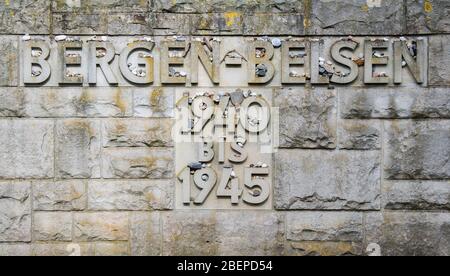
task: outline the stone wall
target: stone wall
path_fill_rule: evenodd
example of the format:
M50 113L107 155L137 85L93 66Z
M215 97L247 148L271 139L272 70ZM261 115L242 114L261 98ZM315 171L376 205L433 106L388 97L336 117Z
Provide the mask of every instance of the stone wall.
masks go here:
M0 4L0 255L67 255L79 253L83 255L367 255L372 244L378 244L383 255L450 255L450 18L450 0L176 0L23 0L9 0ZM350 85L282 85L278 72L269 84L250 87L270 91L273 106L280 109L279 128L280 148L272 154L273 172L271 201L268 208L231 209L177 208L175 159L176 147L170 133L173 121L176 91L183 91L183 85L162 86L157 79L152 86L100 85L93 87L60 86L51 82L37 87L23 85L20 49L25 33L49 41L62 34L79 36L108 35L112 41L119 43L132 37L151 36L157 41L176 34L188 37L214 36L239 48L242 40L252 37L311 37L325 39L325 44L350 35L362 40L365 36L396 38L400 36L422 37L428 45L426 82L419 86L407 72L401 85L365 85L360 78ZM235 74L227 76L215 89L247 87L247 82ZM207 90L208 82L203 82L202 91Z

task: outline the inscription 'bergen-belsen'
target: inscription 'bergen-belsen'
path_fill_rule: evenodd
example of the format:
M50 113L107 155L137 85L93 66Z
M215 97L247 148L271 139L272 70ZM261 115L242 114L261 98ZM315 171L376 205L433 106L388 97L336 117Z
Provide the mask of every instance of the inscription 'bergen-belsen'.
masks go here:
M313 84L350 84L358 78L359 72L358 67L364 62L364 84L389 84L391 77L386 73L377 73L375 69L381 65L386 66L393 61L393 83L398 84L402 83L402 67L408 67L416 82L420 84L424 82L426 43L420 39L414 42L414 51L411 51L410 42L403 40L394 40L393 45L393 60L383 54L376 56L377 51L387 51L390 47L390 42L386 39L364 39L364 55L358 62L344 55L345 51L354 52L360 44L349 37L338 41L332 45L330 51L332 59L339 65L347 68L347 73L331 73L324 69L327 65L320 56L321 45L323 41L311 39L301 39L284 41L281 47L281 84L303 84L308 80ZM118 85L118 79L112 67L112 63L116 56L116 50L111 42L97 41L63 41L57 43L58 68L52 68L48 60L51 53L50 45L46 42L37 40L24 41L23 54L24 85L40 85L49 80L52 70L58 71L60 85L83 85L86 76L88 85L97 85L97 69L101 70L109 85ZM165 40L159 45L160 53L160 79L162 84L198 84L198 62L202 64L209 77L214 84L220 84L220 66L223 61L228 65L242 65L242 62L235 63L226 55L222 57L220 51L220 41L211 41L207 47L200 41L175 41ZM154 58L151 54L155 46L155 42L145 41L131 43L122 50L119 56L119 70L124 79L133 84L140 85L150 84L154 82L155 68ZM276 69L272 61L274 54L274 46L268 40L249 41L247 49L248 57L242 59L247 62L249 84L262 84L270 82L274 77ZM87 74L68 74L68 68L80 67L83 61L81 55L67 54L71 51L81 51L87 46ZM138 63L134 67L140 68L142 74L136 74L130 67L130 56L136 52L144 52L148 55L141 55L132 62ZM174 68L183 66L190 68L188 72L176 72ZM299 74L292 71L293 67L303 67L303 73ZM39 56L32 53L37 48L40 52ZM35 72L34 68L39 68L39 73ZM104 54L98 55L100 49ZM296 56L296 52L304 53Z

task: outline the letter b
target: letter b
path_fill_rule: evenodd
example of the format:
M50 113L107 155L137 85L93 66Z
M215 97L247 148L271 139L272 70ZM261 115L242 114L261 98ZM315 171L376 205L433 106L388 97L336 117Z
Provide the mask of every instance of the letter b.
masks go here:
M49 64L47 60L50 54L50 49L47 43L40 41L28 41L24 43L23 52L23 60L24 84L41 84L48 80L51 73L51 69ZM40 74L32 74L33 66L40 66ZM34 49L41 49L41 54L37 56L32 54Z

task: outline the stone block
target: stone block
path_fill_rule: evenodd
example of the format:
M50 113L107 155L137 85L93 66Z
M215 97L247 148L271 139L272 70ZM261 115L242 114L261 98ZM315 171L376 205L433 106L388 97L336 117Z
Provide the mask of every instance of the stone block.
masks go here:
M108 18L108 35L148 35L153 34L152 22L152 18L146 13L120 13L116 14L110 14Z
M368 214L366 218L367 243L377 243L381 248L381 255L386 256L450 256L450 214L446 213L416 212L387 212L382 214L380 213Z
M53 152L54 146L53 141L54 137L54 123L50 120L0 120L0 156L3 156L0 160L0 179L9 179L18 178L22 179L41 178L50 178L54 176L54 170L53 165L54 161Z
M396 210L450 210L450 187L449 182L423 181L389 181L384 184L383 193L383 205L385 209Z
M128 213L112 213L102 212L100 213L78 213L74 214L74 239L81 242L102 241L127 241L129 238L129 232Z
M305 9L305 17L306 33L310 35L400 35L404 33L405 15L405 9L402 1L392 0L375 1L359 0L343 0L339 1L320 0L312 1Z
M219 254L226 256L234 255L247 256L266 256L283 255L284 249L284 243L285 227L284 214L270 211L265 212L255 211L238 211L234 212L226 211L218 212L217 218L219 222L216 230L218 233Z
M406 0L406 32L412 34L431 34L450 33L450 21L448 17L450 10L450 2L445 0Z
M54 32L59 34L84 35L152 35L154 26L153 21L155 19L146 12L120 13L112 13L107 10L96 11L83 13L71 12L54 12L53 15Z
M127 242L122 242L93 242L71 243L66 242L64 243L36 243L32 244L32 255L35 256L129 256L129 247Z
M18 52L19 54L18 46L18 42L19 38L16 36L0 36L0 53L2 53L0 56L0 72L2 72L0 75L0 86L18 86L18 76L19 72L18 67L19 63ZM1 6L0 8L0 15L1 13ZM0 30L2 28L0 25Z
M88 247L83 251L86 251L85 256L128 256L130 255L130 251L128 242L96 242L98 243L93 243L86 246L84 247Z
M172 134L173 121L169 119L117 119L111 120L103 121L103 146L107 147L173 147Z
M286 216L286 226L287 228L286 237L288 241L323 241L346 242L362 242L364 237L363 226L363 217L362 213L342 212L288 212Z
M56 13L52 13L53 32L57 34L63 34L74 35L83 34L87 35L106 34L108 33L109 23L109 15L106 13L72 13L68 12L58 13L54 12Z
M6 243L2 243L1 245L0 243L0 256L30 256L31 254L31 245L26 243L20 244L14 244L16 243L10 244Z
M194 35L242 35L243 31L243 15L238 12L230 12L226 13L214 13L198 14L192 15L192 20L193 24L191 33Z
M282 150L275 154L275 176L274 203L276 209L307 210L371 210L380 208L380 179L381 175L380 162L380 153L372 151L342 151Z
M177 211L179 212L162 213L163 247L163 255L248 255L252 256L257 255L278 255L282 254L284 240L283 242L284 225L283 221L278 214L272 212L244 211L217 211Z
M106 1L102 0L92 0L88 1L72 0L60 0L56 1L52 1L52 12L76 12L80 13L93 12L97 11L102 10L110 12L147 12L152 1L132 0L125 1L117 0L110 0Z
M301 242L289 242L290 250L289 255L300 256L358 256L362 255L362 250L361 243L355 242L346 242L336 241L338 242L330 241L325 242L321 241L305 241Z
M56 117L60 118L67 117L127 117L132 116L132 90L124 88L103 88L99 89L91 88L67 88L63 89L51 88L25 88L24 91L26 104L25 108L27 116L36 117Z
M173 208L174 192L174 186L172 180L154 180L150 181L110 181L106 182L102 181L90 181L88 190L89 198L88 204L90 210L113 211L122 210L139 211L162 210L169 210Z
M334 91L323 89L314 90L302 89L282 89L275 92L274 106L279 108L280 120L279 128L280 136L280 148L322 148L331 149L336 147L336 111L336 95Z
M155 88L151 90L145 89L136 90L134 93L133 104L134 102L134 116L137 117L174 117L174 93L173 89L167 88Z
M101 143L100 122L95 120L75 119L59 120L56 125L56 166L57 176L63 178L100 178L100 155Z
M191 20L193 16L183 14L171 13L153 13L149 16L151 16L151 22L153 30L153 35L189 35L191 32L192 24Z
M78 255L76 251L79 247L81 251L81 246L78 244L74 244L66 242L67 243L35 243L31 245L31 255L34 256L71 256L71 254Z
M297 13L284 13L280 14L262 13L257 13L255 14L248 14L244 16L243 22L244 26L243 31L244 35L256 36L265 35L274 35L278 36L285 35L291 35L300 36L304 34L303 18L301 14Z
M384 156L385 177L389 179L450 179L450 121L446 120L434 121L411 121L394 121L385 123L385 142L386 148Z
M431 118L450 118L450 94L448 89L442 88L420 89L421 88L413 89L399 88L395 89L385 88L375 88L357 89L347 88L345 89L339 89L340 114L342 118L349 119L371 119L378 118L382 119Z
M125 148L121 149L113 148L103 150L103 178L118 178L135 179L146 178L153 179L164 178L162 179L171 178L174 176L174 155L172 149L164 149L160 148L156 149L134 148Z
M382 132L382 127L380 121L373 121L351 120L340 120L338 130L338 149L355 150L375 150L381 148Z
M37 241L72 241L72 214L69 212L34 212L33 227L33 239Z
M77 180L69 180L67 181L37 181L33 182L33 209L39 211L83 211L87 206L86 182Z
M50 30L50 6L51 0L26 0L24 1L3 1L0 5L0 20L2 23L0 26L0 33L7 34L23 34L27 33L32 34L49 34Z
M431 36L429 42L429 84L433 86L446 86L450 85L450 70L447 69L450 67L450 55L448 54L450 50L450 34L445 36Z
M29 183L7 182L0 182L0 242L27 242L31 241L31 191Z
M161 255L162 251L162 237L160 217L160 212L132 212L130 215L130 233L131 255L134 256L157 256Z
M275 13L290 12L299 12L303 11L303 0L231 0L233 1L225 0L177 0L173 1L159 0L155 0L153 6L152 11L157 12L184 13L197 13L220 12L234 12L236 11L248 13L261 12Z
M25 102L25 96L23 90L18 88L0 88L0 97L3 101L0 101L0 117L20 117L24 116Z

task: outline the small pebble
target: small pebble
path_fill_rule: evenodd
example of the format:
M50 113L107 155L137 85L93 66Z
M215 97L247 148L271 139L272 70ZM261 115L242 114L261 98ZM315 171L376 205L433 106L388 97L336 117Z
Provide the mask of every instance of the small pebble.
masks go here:
M277 48L281 47L282 43L282 41L278 38L273 38L271 42L272 42L272 45L276 48Z
M22 38L23 41L27 41L31 40L31 36L29 34L25 34Z
M187 166L192 170L198 170L202 168L203 168L203 167L202 163L198 162L195 162L191 163Z
M65 35L60 35L55 37L55 41L63 41L67 39L67 36Z
M261 191L259 190L254 190L252 194L254 194L252 195L256 197L260 195L261 195Z
M236 178L236 174L233 170L231 173L231 177L234 178Z

